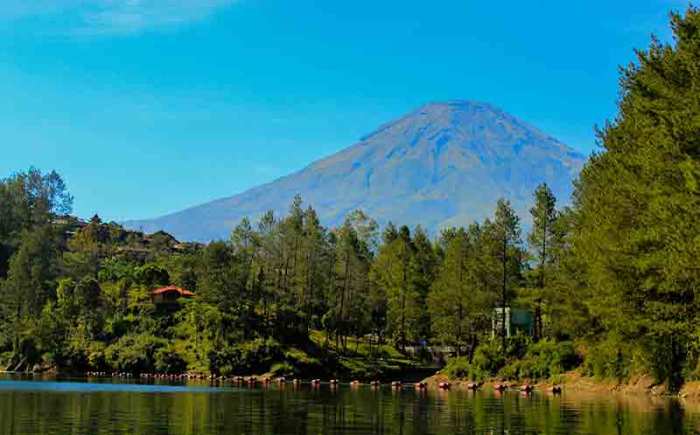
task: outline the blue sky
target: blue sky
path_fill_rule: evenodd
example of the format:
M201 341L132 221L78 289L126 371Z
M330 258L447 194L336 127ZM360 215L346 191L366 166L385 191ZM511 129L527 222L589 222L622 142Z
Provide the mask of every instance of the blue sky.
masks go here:
M619 66L633 60L633 49L647 47L651 33L669 41L668 11L685 9L687 2L667 0L599 0L491 2L463 0L406 1L355 0L1 0L0 15L0 177L31 166L62 173L76 199L75 212L83 217L98 213L113 220L152 217L239 192L288 173L351 144L377 126L427 102L450 99L470 99L490 102L542 129L587 155L594 147L593 127L614 116Z

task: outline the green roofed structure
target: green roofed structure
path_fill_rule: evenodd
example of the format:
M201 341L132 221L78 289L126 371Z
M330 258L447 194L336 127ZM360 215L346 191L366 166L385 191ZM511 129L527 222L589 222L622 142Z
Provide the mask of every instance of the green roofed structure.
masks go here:
M510 337L519 333L532 336L534 332L534 315L530 310L505 307L506 313L505 319L506 321L506 336ZM492 337L501 336L503 316L503 310L500 306L494 309L492 320Z

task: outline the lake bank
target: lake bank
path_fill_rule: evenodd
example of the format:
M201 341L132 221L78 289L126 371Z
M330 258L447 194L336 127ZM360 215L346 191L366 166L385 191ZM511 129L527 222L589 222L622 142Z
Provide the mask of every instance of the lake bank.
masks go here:
M665 385L656 383L650 376L637 376L632 378L627 382L622 383L612 380L598 379L582 375L576 371L571 371L558 376L557 383L552 380L541 380L537 381L526 379L505 381L495 378L484 381L480 388L495 389L495 385L500 384L506 385L511 389L518 390L520 386L527 384L533 386L535 391L550 392L553 386L560 386L565 392L586 395L607 395L611 393L621 395L643 395L651 397L672 397L695 403L700 407L700 381L694 381L686 382L678 393L669 393ZM449 382L454 389L469 390L473 381L462 379L451 379L445 374L438 373L423 380L429 387L438 388L440 383Z
M93 382L83 380L4 380L0 375L0 434L68 433L108 435L119 434L198 434L209 435L231 433L266 434L327 433L341 434L364 433L442 434L447 433L498 433L589 434L593 433L660 434L694 433L700 426L700 410L687 406L672 398L626 395L570 393L554 396L537 392L525 396L513 390L500 394L485 389L474 393L457 388L450 391L432 389L417 391L408 385L401 389L391 388L386 382L382 388L372 388L366 384L358 388L349 388L346 383L336 388L327 383L315 388L307 383L298 387L276 384L251 386L213 385L203 380L184 383L100 379Z
M468 391L474 389L474 382L467 379L452 379L433 368L412 367L370 378L357 378L345 376L334 376L332 368L326 373L305 374L298 376L291 374L286 376L271 372L243 375L216 375L200 373L188 373L176 374L154 373L135 375L124 373L85 373L46 371L48 372L22 372L0 371L0 377L15 377L27 380L78 379L90 382L143 382L182 383L193 382L198 384L205 383L212 385L277 385L284 384L311 385L316 378L322 386L334 382L339 386L368 386L391 387L393 383L403 389L411 389L422 383L426 390L441 390ZM677 398L700 403L700 381L687 382L677 394L669 394L664 385L658 385L649 376L638 376L625 383L584 376L576 371L571 371L558 376L556 380L533 380L529 379L507 380L492 378L479 382L477 390L497 391L496 385L503 385L508 392L520 391L521 386L530 385L534 392L556 395L551 388L557 386L569 394L600 395L618 394L667 398ZM440 385L446 383L450 385L446 388Z

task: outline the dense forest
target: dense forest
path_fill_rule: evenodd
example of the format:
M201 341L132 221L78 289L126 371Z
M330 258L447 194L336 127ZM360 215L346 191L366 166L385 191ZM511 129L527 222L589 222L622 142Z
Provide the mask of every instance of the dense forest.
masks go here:
M389 359L419 361L426 346L449 346L454 352L445 369L455 377L542 378L576 367L589 375L624 380L638 373L650 374L673 389L700 375L698 315L700 271L700 11L691 7L684 15L672 14L673 45L653 40L648 50L638 52L638 61L622 69L619 115L599 130L599 150L590 158L575 185L571 206L562 208L544 183L534 192L527 233L506 198L498 201L490 219L430 236L423 229L389 224L383 229L361 211L352 212L340 228L323 228L313 208L295 198L284 217L268 212L255 223L243 219L228 239L203 245L180 243L164 232L147 236L95 218L83 223L70 215L73 200L59 174L29 169L0 181L0 361L7 368L83 371L242 373L301 373L321 369L348 376L375 376ZM522 308L533 314L533 333L507 337L494 309L505 306ZM163 306L152 303L151 290L172 284L194 292L194 297Z

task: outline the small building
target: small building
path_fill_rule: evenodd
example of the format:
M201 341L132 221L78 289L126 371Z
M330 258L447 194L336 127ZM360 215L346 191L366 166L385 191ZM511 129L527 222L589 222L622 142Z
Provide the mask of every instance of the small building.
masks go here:
M174 286L169 286L157 289L156 289L151 292L151 298L153 303L157 305L166 304L171 304L177 302L181 298L190 298L194 296L193 292Z
M534 333L534 315L530 310L522 309L511 309L511 307L506 307L505 310L506 332L506 336L509 337L518 333L524 334L532 337ZM498 307L494 309L492 320L492 337L496 337L501 336L503 317L503 307Z

